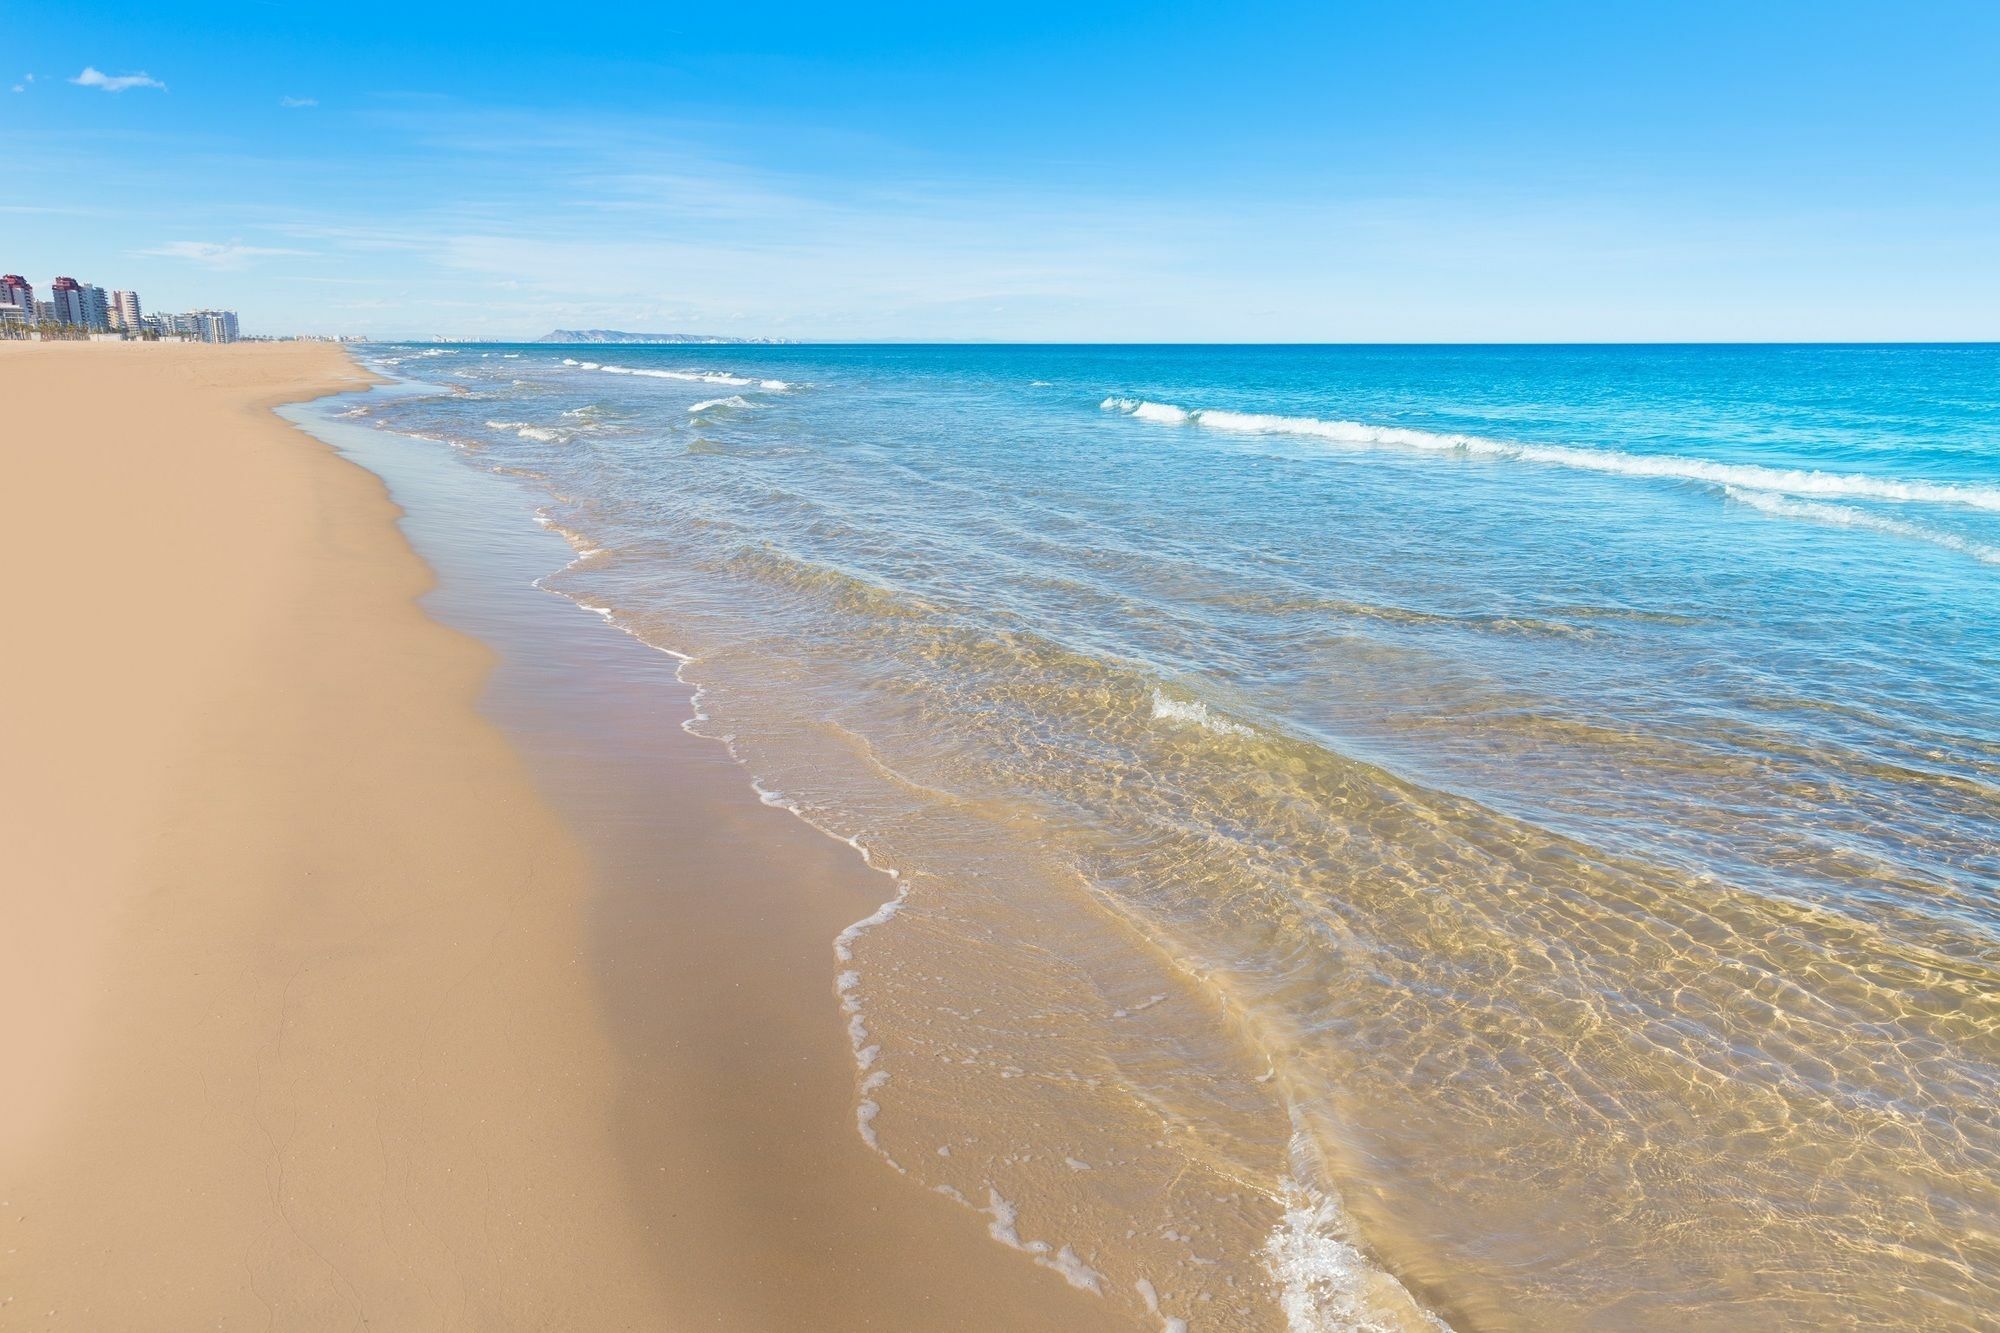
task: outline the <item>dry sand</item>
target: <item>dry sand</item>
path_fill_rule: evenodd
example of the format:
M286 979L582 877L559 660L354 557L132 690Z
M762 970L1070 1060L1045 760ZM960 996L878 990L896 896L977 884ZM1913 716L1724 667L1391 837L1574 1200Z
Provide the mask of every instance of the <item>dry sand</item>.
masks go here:
M623 867L628 892L608 914L593 866L501 733L477 711L492 656L417 609L431 574L402 540L381 483L273 418L267 408L352 383L358 374L336 348L0 344L0 455L8 496L0 552L10 582L0 688L0 1328L1046 1328L1090 1326L1102 1308L983 1238L978 1217L904 1185L853 1138L840 1020L825 985L824 927L865 890L866 873L736 786L712 819L690 809L654 837L702 837L700 882L672 862ZM705 892L735 837L758 847L731 864L752 900L734 916ZM696 759L668 780L688 802L722 790L723 774ZM845 885L795 921L781 896L792 877ZM663 1013L711 1016L725 1041L680 1041ZM745 950L704 975L696 942ZM668 977L641 951L678 942Z

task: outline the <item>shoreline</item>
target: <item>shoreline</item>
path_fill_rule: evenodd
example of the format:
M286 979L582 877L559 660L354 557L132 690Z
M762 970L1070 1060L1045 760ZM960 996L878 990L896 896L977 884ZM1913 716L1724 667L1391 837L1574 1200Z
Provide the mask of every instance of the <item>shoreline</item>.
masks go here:
M895 897L898 884L837 839L761 792L727 746L684 725L699 716L678 656L637 638L568 596L538 586L577 556L569 541L537 521L548 498L526 480L467 466L447 448L341 417L367 400L353 395L286 413L352 462L383 478L404 511L403 534L440 576L424 607L437 619L488 644L498 658L480 709L502 727L590 856L599 890L591 910L594 954L610 1034L625 1058L617 1125L629 1185L668 1275L702 1275L674 1288L675 1309L706 1326L1060 1329L1150 1327L995 1242L986 1217L904 1179L857 1133L856 1072L836 976L838 943Z
M40 1094L0 1113L0 1191L18 1222L0 1268L0 1319L54 1327L172 1327L220 1319L291 1326L712 1327L1124 1327L1116 1312L992 1243L978 1217L887 1172L854 1133L851 1060L828 966L834 934L881 902L881 877L750 790L725 754L680 730L687 695L664 658L539 591L534 612L421 538L424 502L273 419L270 408L359 387L365 376L335 347L169 348L30 344L0 352L0 379L23 409L8 465L44 502L10 528L9 564L31 572L24 611L43 647L0 663L7 709L0 776L21 890L5 895L10 1008L0 1047L17 1077Z
M1090 1314L1128 1326L1277 1328L1327 1316L1414 1328L1436 1323L1358 1246L1282 1105L1267 1056L1225 999L1218 1003L1145 928L1012 854L1037 838L1034 827L1009 820L986 829L1015 875L1009 883L942 877L905 843L903 813L885 805L860 821L815 799L868 756L824 745L784 755L739 745L745 712L714 696L713 662L684 653L663 622L635 619L590 582L593 571L629 560L651 537L572 530L571 496L538 471L495 463L474 434L396 429L411 407L463 391L435 348L421 365L449 378L405 380L404 357L363 361L398 379L377 398L349 397L312 427L398 487L432 473L448 496L485 489L458 521L463 532L497 528L509 507L521 533L535 524L540 553L516 559L501 581L554 594L527 602L608 637L655 679L654 690L689 701L651 749L676 754L694 738L716 777L802 824L819 856L832 850L852 897L796 947L797 965L836 994L850 1059L837 1111L848 1150L865 1141L876 1175L952 1203L939 1219L1021 1269L1033 1264L1090 1302L1046 1326L1075 1327ZM484 604L440 617L498 646L503 661L534 655L547 632L516 636L518 613ZM583 681L617 673L596 657L525 692L511 727L530 729ZM412 539L435 563L479 545L448 531ZM464 582L489 584L505 555L469 559ZM588 794L568 811L578 827L602 816L601 796ZM1181 1060L1200 1072L1193 1084L1154 1077ZM565 745L593 726L586 718L562 728ZM642 959L673 952L663 940ZM1104 969L1085 982L1086 959Z
M1976 448L1986 405L1942 392L1981 363L1863 356L1641 358L1620 387L1590 350L1536 357L1496 384L1478 356L1427 366L1321 353L1201 368L1148 352L652 353L581 362L559 348L496 354L364 349L363 364L463 388L381 403L368 424L436 441L439 457L524 479L570 544L532 574L654 648L682 653L704 720L762 789L907 883L899 908L839 958L869 1142L918 1183L986 1214L992 1234L1095 1290L1204 1327L1493 1325L1885 1317L1920 1307L1947 1321L1989 1287L1988 1246L1939 1221L1993 1211L1979 1119L1996 1066L1976 950L1989 818L1978 779L1995 719L1961 688L1982 667L1977 565L1933 536L1984 539L1983 473L1967 461L1940 490L1939 450ZM1767 432L1802 407L1837 431L1883 425L1885 483ZM1843 504L1775 513L1734 493L1751 479L1808 492L1829 475L1912 516L1883 527ZM1235 403L1258 430L1163 430L1144 402ZM1334 457L1312 440L1335 417L1397 421L1406 408L1433 433L1365 430ZM1878 1108L1931 1088L1936 1119L1885 1139ZM1452 457L1439 430L1513 446ZM1811 830L1823 817L1852 835L1837 852ZM1852 595L1790 615L1827 586ZM1935 658L1882 654L1926 638ZM1710 431L1667 446L1698 413Z

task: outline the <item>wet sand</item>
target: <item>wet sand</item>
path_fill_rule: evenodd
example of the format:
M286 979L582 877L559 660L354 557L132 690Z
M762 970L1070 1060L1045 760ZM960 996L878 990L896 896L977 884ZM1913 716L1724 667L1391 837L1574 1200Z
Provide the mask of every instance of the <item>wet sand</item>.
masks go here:
M443 520L437 614L497 642L501 656L418 609L433 574L399 534L381 482L275 419L267 409L357 381L345 356L330 348L17 345L0 348L1 452L14 496L0 551L13 575L13 642L0 663L0 1059L10 1090L0 1101L0 1327L1077 1328L1104 1325L1105 1307L987 1239L981 1219L896 1177L854 1132L854 1073L832 988L831 935L884 898L888 886L841 847L756 799L725 755L678 730L687 702L666 661L560 601L481 577L470 531Z

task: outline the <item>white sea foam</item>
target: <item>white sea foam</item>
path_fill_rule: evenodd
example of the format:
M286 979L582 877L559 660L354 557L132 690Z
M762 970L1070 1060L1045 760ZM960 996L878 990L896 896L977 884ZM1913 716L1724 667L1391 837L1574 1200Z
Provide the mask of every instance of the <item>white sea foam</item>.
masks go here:
M988 1206L983 1210L989 1218L988 1231L990 1237L1002 1244L1032 1256L1035 1262L1059 1273L1074 1287L1103 1296L1102 1276L1081 1259L1068 1244L1056 1248L1046 1241L1022 1239L1018 1229L1018 1208L988 1184Z
M1198 700L1188 701L1173 699L1157 689L1152 694L1152 719L1199 727L1219 735L1250 737L1256 734L1253 728L1231 721L1209 709L1206 704Z
M763 786L761 779L753 777L749 783L762 804L789 810L796 812L796 806L782 792ZM848 976L855 975L848 972Z
M571 437L569 433L553 428L536 426L525 422L498 420L489 420L484 423L489 429L511 431L521 438L546 443L566 443Z
M1142 1276L1134 1282L1135 1289L1144 1303L1149 1314L1161 1319L1161 1333L1187 1333L1188 1325L1186 1321L1180 1318L1166 1315L1161 1311L1159 1295L1153 1283Z
M540 526L561 535L571 546L575 555L564 570L570 569L604 552L602 548L593 546L581 535L557 523L550 515L547 507L538 507L533 513L533 519ZM542 589L546 576L534 580L531 586ZM609 611L601 608L589 608L598 611L609 620Z
M1009 1247L1019 1249L1024 1248L1016 1226L1018 1215L1018 1208L989 1186L988 1190L989 1202L986 1210L991 1219L988 1229L991 1238Z
M740 395L731 395L726 397L707 400L692 405L688 410L691 416L716 408L746 408L752 405Z
M1072 1286L1102 1296L1103 1292L1101 1275L1080 1260L1071 1248L1066 1245L1059 1248L1053 1258L1047 1261L1047 1265L1063 1276Z
M562 364L583 370L637 377L725 385L735 387L754 387L773 392L785 392L791 387L788 382L776 379L756 379L717 371L689 371L653 368L627 367L565 358Z
M1293 1177L1284 1181L1283 1217L1266 1241L1264 1254L1267 1267L1280 1288L1280 1305L1291 1333L1395 1333L1419 1319L1446 1333L1449 1326L1421 1308L1394 1277L1374 1265L1350 1239L1347 1219L1337 1200ZM1308 1137L1303 1130L1294 1133L1291 1148L1294 1175L1303 1175L1313 1152Z
M880 1152L880 1146L873 1122L879 1113L880 1108L870 1095L888 1081L887 1071L876 1071L863 1080L861 1087L862 1096L856 1107L857 1126L864 1141L870 1148Z
M1100 405L1101 410L1117 412L1150 422L1175 425L1186 424L1193 419L1190 413L1181 408L1140 399L1108 397Z
M843 963L852 962L854 943L867 931L888 921L902 908L907 896L907 886L895 870L887 868L884 872L899 881L897 894L877 908L874 912L843 929L835 938L835 956ZM853 838L844 839L862 855L864 862L874 866L864 845Z
M1770 515L1843 527L1868 530L1925 542L1952 550L1988 564L2000 565L2000 546L1984 543L1926 524L1914 522L1846 505L1793 499L1786 496L1732 486L1724 489L1728 498Z
M1729 463L1677 455L1640 455L1617 450L1509 442L1479 436L1306 417L1206 409L1187 409L1140 399L1107 397L1099 407L1158 424L1191 425L1230 432L1316 439L1354 447L1392 447L1478 458L1531 463L1633 477L1686 481L1796 496L1844 498L1887 502L1948 504L2000 512L2000 486Z

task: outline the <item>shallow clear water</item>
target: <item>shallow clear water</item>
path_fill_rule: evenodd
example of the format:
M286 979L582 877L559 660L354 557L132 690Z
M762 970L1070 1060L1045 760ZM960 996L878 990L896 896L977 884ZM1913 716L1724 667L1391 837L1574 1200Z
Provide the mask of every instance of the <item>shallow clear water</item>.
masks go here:
M995 1236L1117 1303L1206 1326L1983 1325L2000 1292L2000 348L854 348L846 347L369 348L365 359L445 390L369 407L376 424L461 446L468 461L534 475L581 558L547 583L688 662L706 717L768 793L897 872L901 909L842 941L828 971L854 1021L860 1130L897 1168L990 1214Z

